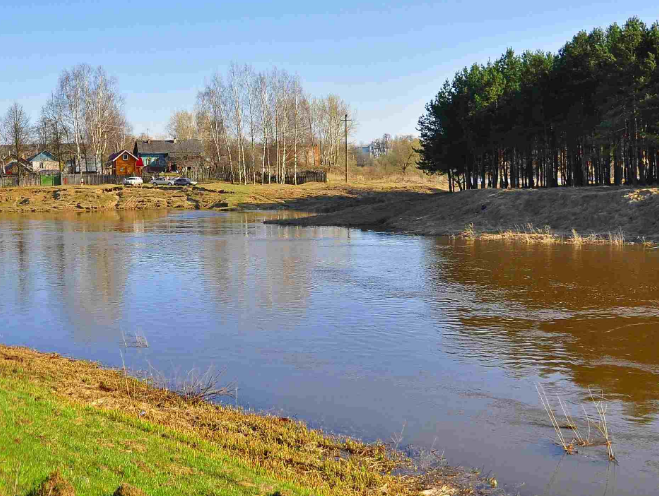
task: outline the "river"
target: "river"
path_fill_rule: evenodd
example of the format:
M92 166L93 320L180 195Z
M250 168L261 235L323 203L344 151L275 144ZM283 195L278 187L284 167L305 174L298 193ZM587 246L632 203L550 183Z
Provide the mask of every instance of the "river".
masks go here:
M659 251L637 247L537 245L456 240L336 228L306 228L263 225L263 219L295 214L283 212L153 212L19 216L0 213L0 341L141 370L156 370L170 378L184 378L189 371L224 370L223 380L237 383L237 405L301 418L314 427L371 440L395 441L444 454L450 464L471 466L495 476L511 494L643 495L659 492ZM595 416L588 390L603 391L608 401L607 417L618 464L609 463L604 446L581 447L576 455L564 456L535 389L542 383L554 405L558 394L567 404L586 435L583 409ZM124 348L122 336L145 336L149 348Z

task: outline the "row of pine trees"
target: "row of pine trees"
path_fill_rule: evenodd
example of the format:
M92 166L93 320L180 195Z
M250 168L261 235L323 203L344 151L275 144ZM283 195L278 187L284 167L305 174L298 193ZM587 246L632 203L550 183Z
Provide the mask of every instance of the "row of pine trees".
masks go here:
M526 51L520 57L510 49L497 60L483 65L475 64L456 73L452 81L447 80L419 120L421 170L448 175L450 189L499 188L519 188L598 185L647 184L659 182L659 67L659 23L648 26L637 18L630 18L623 27L614 24L604 30L598 28L589 33L581 31L556 54Z

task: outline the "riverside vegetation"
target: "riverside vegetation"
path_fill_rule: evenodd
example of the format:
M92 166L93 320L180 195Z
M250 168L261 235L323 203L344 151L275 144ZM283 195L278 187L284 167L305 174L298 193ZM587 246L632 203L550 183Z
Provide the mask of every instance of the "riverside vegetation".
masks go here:
M127 375L123 371L104 369L93 363L30 350L0 345L0 471L0 495L46 494L110 494L121 484L128 484L114 494L206 494L229 495L352 495L389 494L404 495L491 494L496 484L495 480L486 481L462 471L444 468L420 474L404 456L382 443L368 444L351 439L328 436L293 419L258 414L223 405L208 403L193 395L181 395ZM406 475L394 475L394 471L404 469Z

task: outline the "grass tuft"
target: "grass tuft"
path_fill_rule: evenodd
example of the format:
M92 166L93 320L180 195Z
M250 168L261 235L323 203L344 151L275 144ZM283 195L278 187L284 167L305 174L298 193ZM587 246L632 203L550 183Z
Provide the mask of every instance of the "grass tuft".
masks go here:
M567 404L557 395L557 400L565 419L565 424L561 425L558 420L545 391L541 384L536 384L536 388L542 404L548 416L556 434L557 444L561 446L567 454L573 454L577 453L576 446L587 447L585 446L605 445L607 448L607 454L610 461L616 461L612 446L612 440L608 426L606 415L607 410L607 406L602 390L595 394L589 387L589 394L597 414L598 419L594 421L590 417L587 412L585 406L582 406L586 423L588 428L588 434L583 436L570 413ZM591 438L591 425L594 425L596 429L601 435L603 440L595 442ZM563 433L563 429L570 430L573 434L574 438L568 441Z
M59 471L55 471L48 476L45 481L41 484L36 492L36 496L75 496L75 491L70 482L63 478Z

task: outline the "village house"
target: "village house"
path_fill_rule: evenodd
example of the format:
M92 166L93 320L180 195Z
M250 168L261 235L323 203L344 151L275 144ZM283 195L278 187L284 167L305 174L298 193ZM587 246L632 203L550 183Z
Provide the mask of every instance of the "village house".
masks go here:
M31 165L32 172L40 174L55 174L60 172L59 161L50 153L44 150L25 160Z
M203 153L204 149L202 141L197 139L181 140L137 140L134 146L133 155L142 159L144 166L148 172L156 173L171 172L181 172L187 170L191 170L195 167L203 164Z
M21 175L33 174L32 167L30 163L24 159L20 158L7 158L4 162L3 166L4 170L4 174L11 175L19 175L19 171Z
M111 155L106 165L106 169L111 170L111 174L121 176L141 176L142 162L134 154L126 150L122 150Z
M102 172L102 165L101 160L98 160L94 157L90 157L82 156L80 163L77 163L75 156L67 161L66 164L68 172L72 174L91 173L93 174Z

